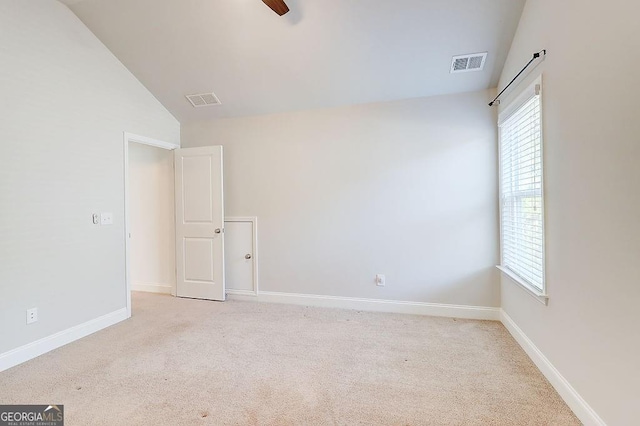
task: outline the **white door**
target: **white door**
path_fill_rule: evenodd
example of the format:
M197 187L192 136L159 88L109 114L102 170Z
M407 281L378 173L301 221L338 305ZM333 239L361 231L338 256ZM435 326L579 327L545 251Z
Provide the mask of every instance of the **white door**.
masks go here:
M224 246L223 171L222 146L208 146L210 147L175 149L176 233L176 258L177 280L176 296L183 297L224 301L225 297Z
M229 293L244 294L255 294L256 290L254 283L254 265L256 254L254 244L254 227L252 221L248 221L230 220L225 221L225 261L226 283Z

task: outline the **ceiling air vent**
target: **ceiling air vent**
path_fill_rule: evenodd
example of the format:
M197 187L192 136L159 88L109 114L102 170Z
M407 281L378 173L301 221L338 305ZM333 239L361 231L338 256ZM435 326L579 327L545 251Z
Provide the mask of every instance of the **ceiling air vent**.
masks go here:
M186 95L186 97L192 105L194 107L203 107L207 106L220 105L221 103L220 101L214 93L203 93L205 94L200 94Z
M487 52L479 53L455 56L452 59L451 67L450 72L455 73L475 71L481 71L484 67L485 61L487 56Z

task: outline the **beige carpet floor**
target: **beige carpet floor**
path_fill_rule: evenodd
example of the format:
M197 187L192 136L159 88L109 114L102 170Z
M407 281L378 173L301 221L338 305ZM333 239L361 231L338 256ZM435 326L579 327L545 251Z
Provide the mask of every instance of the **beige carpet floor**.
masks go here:
M133 318L0 374L0 403L63 403L67 425L467 425L576 425L578 420L499 322L491 322L231 301L225 303L180 299L162 295L133 293Z

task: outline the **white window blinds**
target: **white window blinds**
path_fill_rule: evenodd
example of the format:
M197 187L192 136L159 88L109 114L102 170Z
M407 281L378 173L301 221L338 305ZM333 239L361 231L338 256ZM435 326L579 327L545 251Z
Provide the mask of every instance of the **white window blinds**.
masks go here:
M534 85L525 97L518 102L518 107L510 109L510 114L500 122L500 172L501 246L502 267L518 277L534 289L541 293L545 293L544 258L544 227L542 169L542 149L540 83Z

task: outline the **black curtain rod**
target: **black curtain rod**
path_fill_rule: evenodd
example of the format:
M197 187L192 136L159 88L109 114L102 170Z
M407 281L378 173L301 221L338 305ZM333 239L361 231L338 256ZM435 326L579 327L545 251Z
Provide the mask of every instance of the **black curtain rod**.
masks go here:
M493 100L487 105L492 106L497 102L499 103L498 99L516 80L532 63L542 55L546 55L546 49L541 50L541 51L534 53L532 58L522 69Z

